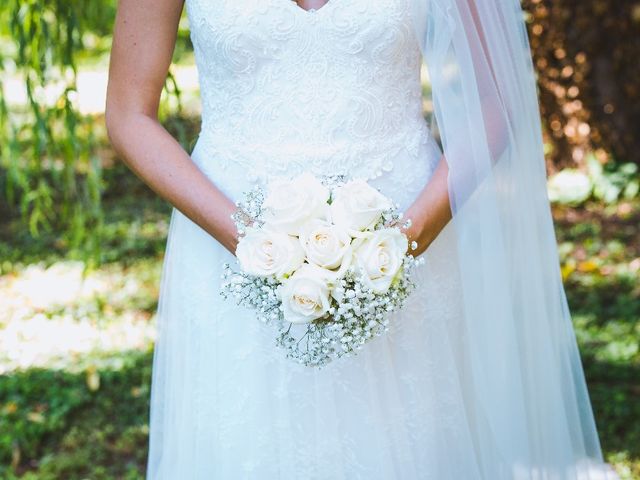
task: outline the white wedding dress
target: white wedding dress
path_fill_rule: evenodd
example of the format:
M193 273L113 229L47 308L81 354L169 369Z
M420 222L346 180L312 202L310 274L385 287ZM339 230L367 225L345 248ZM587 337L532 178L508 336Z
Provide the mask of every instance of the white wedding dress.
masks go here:
M475 440L481 420L466 389L466 337L461 326L455 249L449 225L426 253L417 288L404 310L393 318L390 331L367 344L356 356L342 358L319 370L293 363L275 344L275 332L255 319L254 313L221 298L219 291L223 263L235 260L220 244L177 210L173 210L161 286L153 380L148 479L183 479L470 480L484 478L480 470L492 471L486 453ZM307 170L319 175L339 173L363 177L406 208L428 181L441 154L422 115L421 53L412 28L407 0L332 0L317 10L306 11L290 0L185 0L201 83L202 129L191 157L211 180L231 198L275 175L292 175ZM517 477L497 473L486 480ZM526 474L518 478L553 478Z

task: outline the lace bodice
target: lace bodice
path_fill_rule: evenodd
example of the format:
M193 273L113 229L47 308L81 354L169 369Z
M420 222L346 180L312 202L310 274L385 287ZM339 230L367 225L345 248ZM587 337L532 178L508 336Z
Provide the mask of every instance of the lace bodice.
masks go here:
M415 162L423 147L433 141L422 113L422 95L420 77L421 53L413 31L407 0L332 0L315 11L304 10L291 0L186 0L199 75L203 111L199 145L207 153L198 159L205 169L225 168L231 163L242 168L250 180L263 180L270 175L291 174L308 169L317 174L339 173L373 179L392 172L398 162L411 162L413 168L402 170L408 183L407 170L417 174L434 166L427 161Z

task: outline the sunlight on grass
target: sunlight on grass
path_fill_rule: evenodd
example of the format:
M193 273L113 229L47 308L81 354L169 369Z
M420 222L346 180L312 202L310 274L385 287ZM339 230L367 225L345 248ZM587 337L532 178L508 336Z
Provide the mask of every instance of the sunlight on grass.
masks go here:
M91 273L83 278L83 265L79 262L60 261L47 268L39 264L31 265L20 273L0 278L0 374L5 374L19 368L45 367L52 368L73 368L79 356L133 350L146 350L152 345L154 333L152 315L155 308L160 267L159 261L151 262L141 262L127 269L109 266Z

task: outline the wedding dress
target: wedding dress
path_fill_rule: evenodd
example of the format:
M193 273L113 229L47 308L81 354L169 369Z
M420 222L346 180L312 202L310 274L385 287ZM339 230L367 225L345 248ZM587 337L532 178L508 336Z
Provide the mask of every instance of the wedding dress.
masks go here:
M559 453L546 465L517 464L484 441L493 430L475 397L469 346L475 339L465 330L454 226L451 222L424 254L426 262L419 272L418 287L403 310L393 316L390 331L366 344L356 356L342 358L319 370L294 363L275 344L274 331L257 321L253 313L219 296L223 263L234 261L234 256L175 208L172 214L161 285L153 369L148 479L364 479L368 480L417 479L613 479L595 462L584 463L600 446L579 451L576 440L537 438ZM208 177L232 199L276 175L294 175L303 171L363 177L406 209L428 181L442 153L422 115L421 49L412 21L409 0L331 0L319 9L306 11L290 0L185 0L202 90L202 127L191 157ZM548 411L559 433L566 426L558 412ZM562 463L570 449L576 462Z

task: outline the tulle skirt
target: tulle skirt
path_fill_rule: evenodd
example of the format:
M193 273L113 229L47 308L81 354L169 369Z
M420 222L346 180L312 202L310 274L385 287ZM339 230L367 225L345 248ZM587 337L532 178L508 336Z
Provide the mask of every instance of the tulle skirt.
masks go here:
M296 364L275 345L275 331L256 320L253 312L219 296L221 266L235 258L203 230L178 211L173 210L162 276L153 369L149 455L147 479L242 479L411 480L416 479L459 480L486 478L489 446L478 444L483 417L474 404L466 343L474 341L466 335L461 316L454 227L449 224L424 255L426 260L418 275L418 287L403 310L393 315L389 332L368 342L357 355L338 359L320 370ZM425 184L437 159L436 149L424 153L425 168L395 166L400 175L412 179L413 187L394 191L392 177L376 180L384 193L397 196L405 207ZM229 197L236 197L249 186L242 171L216 169L215 162L196 146L192 156ZM512 470L486 479L607 478L588 474L582 476L548 476L529 471L517 476Z

